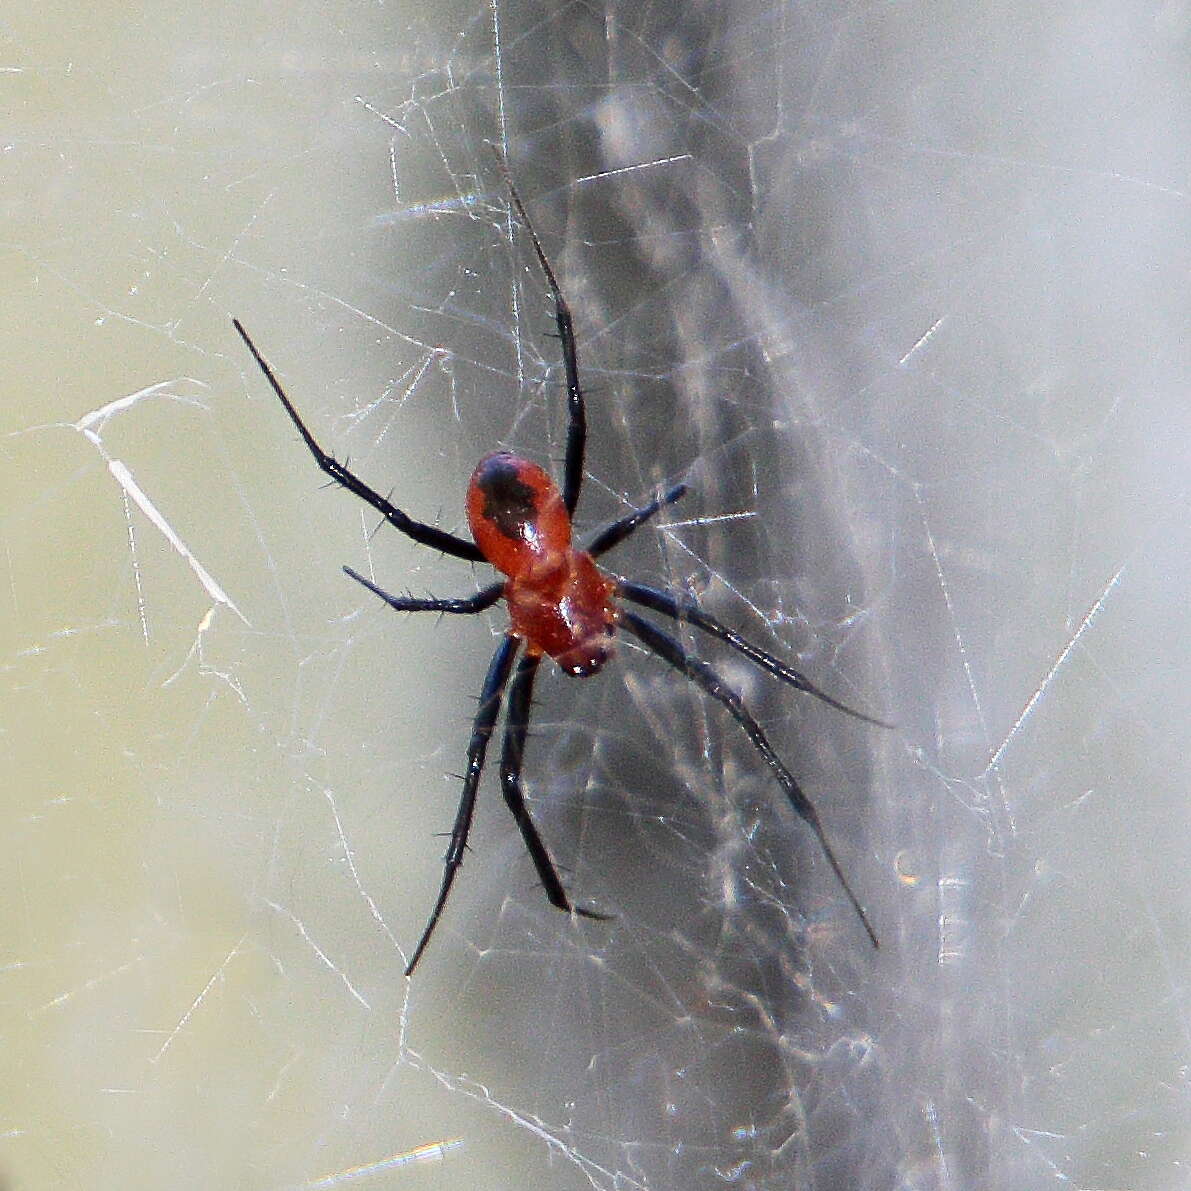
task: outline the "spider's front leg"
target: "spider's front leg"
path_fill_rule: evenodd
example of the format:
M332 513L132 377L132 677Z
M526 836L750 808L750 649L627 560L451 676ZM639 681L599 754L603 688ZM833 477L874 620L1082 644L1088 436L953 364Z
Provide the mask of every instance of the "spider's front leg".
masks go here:
M817 811L771 745L757 721L745 706L740 696L707 664L689 654L677 640L634 613L622 609L621 624L652 652L691 680L726 709L740 725L781 786L793 810L812 830L822 851L874 948L879 947L877 935L863 907L847 880L822 827Z
M693 625L720 639L761 668L795 689L808 693L825 704L858 720L878 727L893 729L896 725L856 709L838 700L821 689L800 672L791 667L772 654L754 645L738 633L707 613L693 600L638 583L620 580L616 591L619 596L667 616L679 622Z
M562 911L597 920L607 920L609 916L575 905L565 891L554 863L534 824L524 800L521 778L532 704L532 689L541 659L540 655L527 653L519 662L508 691L504 741L500 769L502 789L506 803L516 822L540 880L551 904Z
M467 841L473 818L477 791L483 768L488 743L492 735L512 666L521 643L517 638L506 635L494 654L483 686L467 752L467 762L462 793L444 862L444 873L438 897L426 926L405 971L407 977L412 974L428 944L444 908L467 847Z

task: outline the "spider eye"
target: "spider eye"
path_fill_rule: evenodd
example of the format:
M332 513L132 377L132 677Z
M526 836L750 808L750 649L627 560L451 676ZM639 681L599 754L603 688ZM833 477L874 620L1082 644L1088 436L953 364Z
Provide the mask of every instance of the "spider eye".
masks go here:
M588 677L598 672L604 666L611 656L613 649L611 635L599 634L554 657L555 661L564 672L574 677Z

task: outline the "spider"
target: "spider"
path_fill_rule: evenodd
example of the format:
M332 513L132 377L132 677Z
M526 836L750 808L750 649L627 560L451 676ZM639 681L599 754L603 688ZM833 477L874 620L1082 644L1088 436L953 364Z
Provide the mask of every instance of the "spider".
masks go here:
M625 606L626 601L708 633L778 679L859 720L882 727L893 726L837 701L798 672L702 610L690 598L607 574L595 562L687 492L679 483L598 532L583 550L572 544L572 521L582 488L587 430L572 317L555 274L515 187L506 179L514 209L528 235L552 298L566 377L568 423L562 489L540 465L505 450L481 458L467 485L466 510L472 541L412 519L329 454L316 441L267 362L237 318L232 323L318 465L328 477L376 509L391 525L418 543L463 560L490 564L505 577L462 598L418 598L392 595L347 566L344 572L397 611L469 615L483 612L504 598L510 622L490 662L472 727L462 791L446 854L439 894L404 974L412 976L436 929L464 857L486 753L503 704L505 717L500 773L502 792L550 903L560 911L603 921L609 916L575 903L564 888L555 864L530 815L522 790L522 773L534 682L544 655L552 658L566 674L584 678L596 674L612 656L614 632L624 630L725 708L739 724L785 794L794 812L808 825L874 948L878 937L830 845L815 808L739 696L711 666L689 653L677 639Z

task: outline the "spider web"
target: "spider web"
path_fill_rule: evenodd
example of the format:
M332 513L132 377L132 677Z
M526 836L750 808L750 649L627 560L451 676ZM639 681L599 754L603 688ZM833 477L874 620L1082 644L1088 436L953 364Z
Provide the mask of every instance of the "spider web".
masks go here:
M5 872L3 1181L26 1187L458 1187L697 1191L707 1188L1167 1188L1185 1185L1188 1138L1186 639L1187 14L1183 6L1032 6L636 5L237 6L214 4L11 12L4 30L6 229L3 762L12 855ZM347 562L394 590L463 595L486 575L405 542L320 478L230 329L241 316L324 443L413 514L455 528L474 458L499 444L558 463L565 431L547 291L508 215L487 141L502 146L575 311L592 428L581 524L587 531L684 476L693 495L608 559L624 575L681 589L847 701L899 721L885 733L831 713L686 635L744 693L813 799L883 941L873 954L816 848L730 720L628 641L606 674L584 684L543 672L526 770L533 810L575 896L614 918L572 923L546 906L490 773L456 894L413 983L400 974L434 897L475 695L501 614L452 623L390 615L340 574Z

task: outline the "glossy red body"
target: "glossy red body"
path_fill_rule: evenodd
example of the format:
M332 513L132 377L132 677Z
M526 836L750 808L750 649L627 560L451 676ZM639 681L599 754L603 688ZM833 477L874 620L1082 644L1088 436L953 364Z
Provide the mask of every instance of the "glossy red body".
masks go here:
M530 652L551 656L566 673L586 677L598 671L611 655L617 615L613 599L614 583L601 573L590 553L573 548L571 520L558 487L546 471L537 464L507 452L494 452L481 459L470 480L467 497L467 516L474 541L490 564L507 576L504 593L513 633L525 641Z

